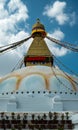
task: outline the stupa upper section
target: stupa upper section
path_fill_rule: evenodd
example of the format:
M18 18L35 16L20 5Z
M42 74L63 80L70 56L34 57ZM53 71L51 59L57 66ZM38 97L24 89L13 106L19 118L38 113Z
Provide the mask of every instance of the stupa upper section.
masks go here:
M39 19L38 18L36 24L33 25L32 29L32 33L33 41L27 53L27 54L24 59L25 66L38 65L52 66L53 64L53 58L51 53L47 45L46 46L46 41L45 43L44 39L46 35L46 33L45 28L43 24L41 24Z

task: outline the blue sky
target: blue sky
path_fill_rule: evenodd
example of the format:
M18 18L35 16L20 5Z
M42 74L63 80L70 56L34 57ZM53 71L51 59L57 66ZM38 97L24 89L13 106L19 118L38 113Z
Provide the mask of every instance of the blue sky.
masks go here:
M29 0L0 0L0 46L5 45L10 43L15 42L27 37L31 34L32 25L35 23L37 18L40 18L40 20L45 26L46 32L47 30L48 35L62 41L66 41L73 44L78 44L78 9L77 4L78 6L78 0L34 0L35 1ZM11 72L11 71L17 62L22 58L23 54L27 52L29 46L32 40L32 39L22 46L13 51L11 51L0 56L0 75L4 75ZM45 39L48 44L49 47L51 52L68 67L76 73L78 74L78 53L73 52L69 51L64 48L60 47L55 44L51 43L50 41ZM64 68L63 69L63 70L69 73L71 72Z

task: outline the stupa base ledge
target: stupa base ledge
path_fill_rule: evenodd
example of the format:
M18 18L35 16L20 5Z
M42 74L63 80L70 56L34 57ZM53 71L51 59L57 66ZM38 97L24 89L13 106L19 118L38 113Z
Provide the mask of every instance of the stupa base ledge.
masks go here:
M8 112L12 112L17 110L17 103L8 103L7 106L7 110Z

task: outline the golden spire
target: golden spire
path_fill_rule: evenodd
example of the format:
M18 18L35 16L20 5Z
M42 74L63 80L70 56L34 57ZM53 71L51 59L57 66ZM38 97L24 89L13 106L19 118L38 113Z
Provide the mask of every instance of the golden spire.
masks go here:
M43 24L41 24L39 19L37 19L37 22L33 25L32 29L32 33L33 41L30 47L29 48L28 52L27 53L27 54L24 59L25 66L37 65L52 66L53 64L53 59L52 54L51 54L49 49L48 46L47 46L45 41L44 40L45 36L46 38L46 33L45 28Z

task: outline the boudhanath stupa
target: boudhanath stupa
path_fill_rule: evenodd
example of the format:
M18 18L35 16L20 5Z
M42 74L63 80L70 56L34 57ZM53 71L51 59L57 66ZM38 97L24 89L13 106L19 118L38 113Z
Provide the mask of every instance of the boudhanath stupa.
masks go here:
M49 38L45 30L45 28L43 24L42 25L40 21L38 18L36 24L33 25L32 29L32 33L30 37L27 40L32 37L33 39L32 43L29 48L27 53L24 57L24 67L20 69L14 71L0 78L0 125L0 129L40 129L65 130L78 130L78 112L77 114L78 108L78 78L77 76L73 76L63 71L54 65L54 56L50 51L47 45L45 40L44 40L47 35L48 40ZM1 123L4 118L4 122L2 125ZM20 43L18 41L15 45ZM11 46L12 48L14 45L14 43L12 47L12 43ZM24 41L23 39L22 42Z

